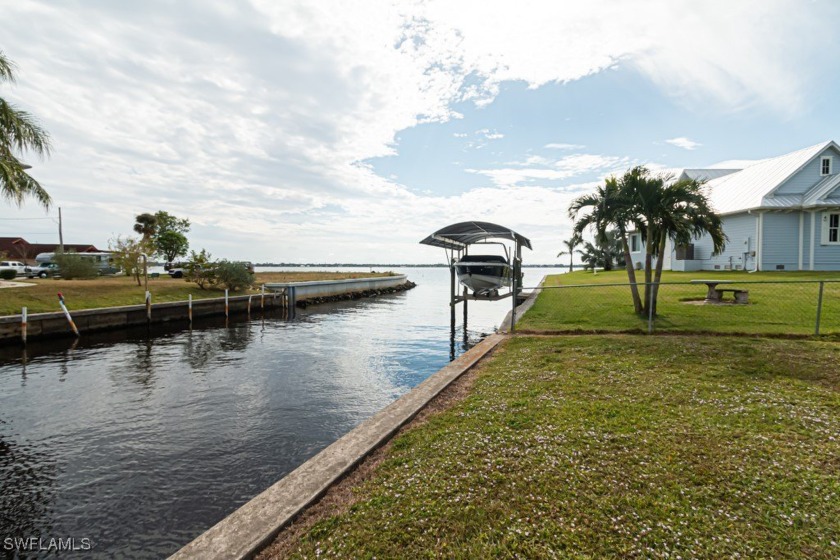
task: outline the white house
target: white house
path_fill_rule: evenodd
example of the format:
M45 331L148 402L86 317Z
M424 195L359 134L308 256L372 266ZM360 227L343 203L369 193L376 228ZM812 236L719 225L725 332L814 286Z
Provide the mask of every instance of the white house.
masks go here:
M712 206L721 217L728 240L722 255L712 256L712 242L706 235L685 247L666 246L664 268L677 271L716 270L840 270L840 146L832 140L780 156L759 161L740 169L684 169L678 178L705 179ZM632 233L629 239L633 264L644 263L645 248L638 233Z

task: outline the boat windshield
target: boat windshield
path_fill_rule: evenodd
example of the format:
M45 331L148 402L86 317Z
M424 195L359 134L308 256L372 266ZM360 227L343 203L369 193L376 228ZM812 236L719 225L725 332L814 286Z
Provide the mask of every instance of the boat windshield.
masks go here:
M465 255L460 259L460 263L478 262L487 263L496 263L507 264L507 260L503 257L498 255Z

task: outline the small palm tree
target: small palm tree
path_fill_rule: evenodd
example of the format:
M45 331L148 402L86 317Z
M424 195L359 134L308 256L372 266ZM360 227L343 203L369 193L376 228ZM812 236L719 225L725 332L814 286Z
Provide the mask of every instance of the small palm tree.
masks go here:
M573 259L576 247L580 245L583 241L581 236L579 233L575 232L569 239L562 242L567 250L561 251L557 254L558 258L564 255L570 255L569 273L573 271Z
M654 175L646 167L635 167L624 174L620 180L620 188L627 203L627 217L641 233L646 247L646 254L644 271L646 287L642 312L656 314L658 287L661 277L667 238L679 243L686 243L692 238L698 238L708 233L713 241L713 251L716 255L724 249L726 239L720 218L714 212L702 188L703 183L693 180L672 181L672 175ZM653 257L657 259L655 271L652 262Z
M135 219L135 224L133 228L135 232L141 234L143 243L147 244L157 231L157 219L155 215L147 213L139 214Z
M6 198L20 206L25 198L29 196L33 197L48 209L52 199L41 185L24 170L30 168L19 159L20 155L28 151L42 157L48 155L50 151L49 135L31 115L0 98L0 196ZM14 64L0 51L0 82L15 83Z
M628 276L635 313L641 313L643 308L636 281L635 269L633 267L629 244L627 238L627 224L633 222L631 203L618 180L614 177L609 177L603 186L599 186L594 193L581 196L574 200L571 204L568 211L569 217L575 221L575 232L582 233L585 229L590 227L594 229L597 243L606 243L608 228L615 228L615 234L623 249L624 254L625 268Z

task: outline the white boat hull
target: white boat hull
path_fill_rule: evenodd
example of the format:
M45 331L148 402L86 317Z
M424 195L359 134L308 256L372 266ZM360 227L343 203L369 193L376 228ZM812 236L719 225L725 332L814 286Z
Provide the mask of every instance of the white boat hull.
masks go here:
M470 262L468 263L456 263L455 267L459 282L471 290L477 295L483 295L488 294L502 287L508 287L511 283L511 279L510 266L505 263L491 262Z

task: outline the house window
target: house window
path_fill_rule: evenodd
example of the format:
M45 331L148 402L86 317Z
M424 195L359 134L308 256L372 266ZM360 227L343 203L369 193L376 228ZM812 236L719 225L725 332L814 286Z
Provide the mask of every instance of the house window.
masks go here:
M829 156L825 156L821 158L821 176L832 175L832 158Z
M823 214L823 232L822 244L836 244L840 245L840 212L831 213L827 212Z
M631 252L640 252L640 237L637 233L630 236L630 246Z

